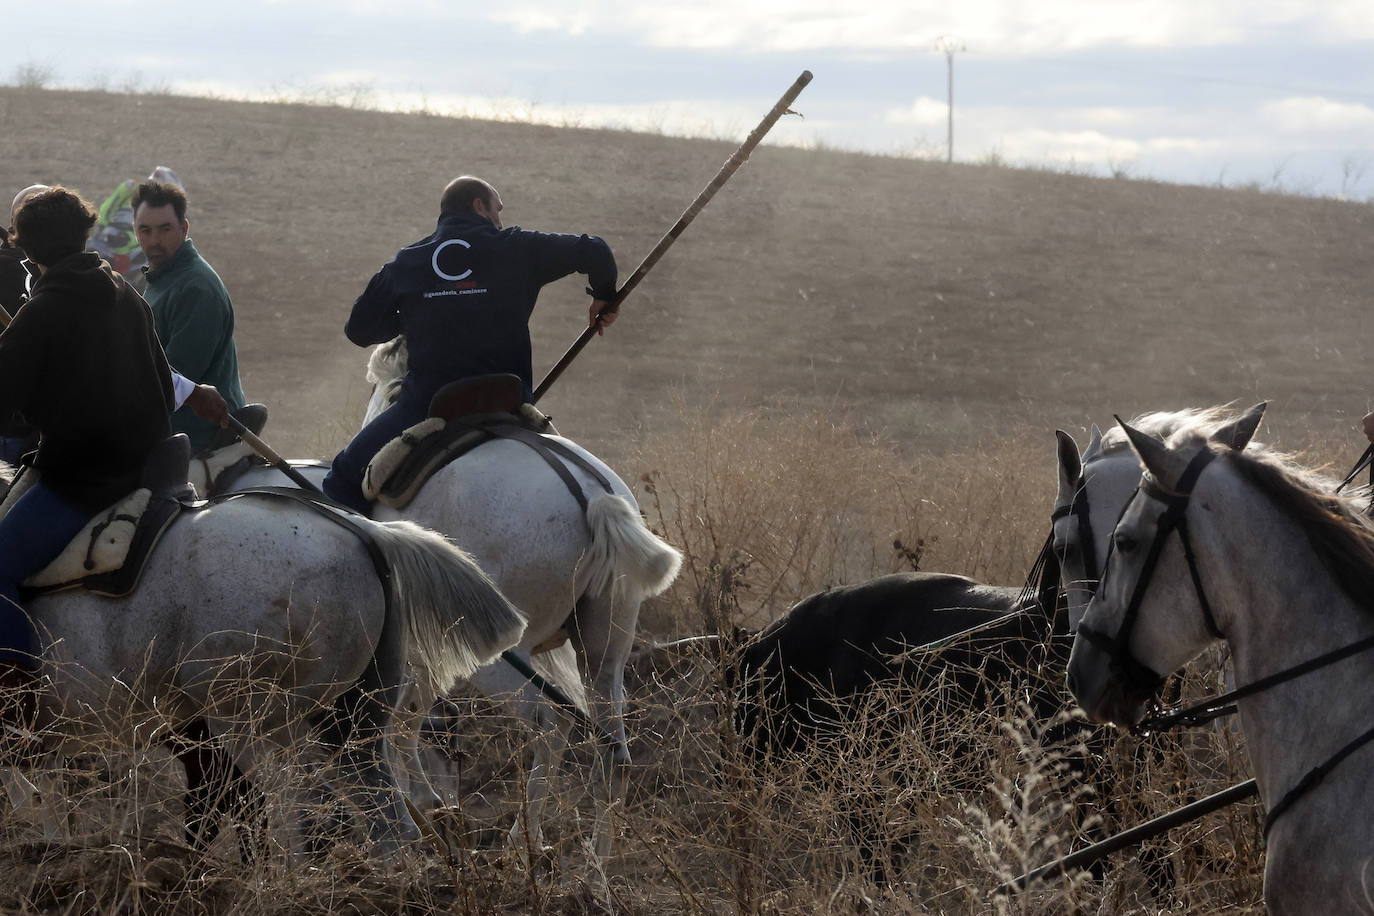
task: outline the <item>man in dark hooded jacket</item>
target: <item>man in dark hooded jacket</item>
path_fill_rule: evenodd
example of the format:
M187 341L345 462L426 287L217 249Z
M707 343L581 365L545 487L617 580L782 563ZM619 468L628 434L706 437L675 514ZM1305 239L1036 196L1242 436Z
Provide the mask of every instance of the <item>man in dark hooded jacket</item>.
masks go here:
M157 444L171 435L170 416L186 380L175 380L159 343L148 306L127 283L94 253L82 250L96 213L85 200L57 186L32 196L15 215L16 242L41 272L29 299L0 337L0 417L18 409L41 433L33 466L40 476L0 521L0 688L24 688L33 680L37 649L31 624L19 602L19 583L54 559L93 516L137 487L146 458ZM193 399L212 415L222 416L223 403L208 387Z
M545 233L501 225L502 200L495 188L482 179L464 175L450 182L441 196L439 221L433 234L403 249L375 275L355 304L344 332L358 346L381 344L405 333L409 353L408 368L398 399L356 435L335 458L322 488L332 498L365 513L370 508L360 489L367 464L387 442L426 417L431 398L444 384L477 375L507 373L519 376L527 403L532 393L531 343L528 323L542 286L576 272L588 277L589 323L601 332L616 319L616 310L608 307L616 292L617 269L610 247L596 236Z

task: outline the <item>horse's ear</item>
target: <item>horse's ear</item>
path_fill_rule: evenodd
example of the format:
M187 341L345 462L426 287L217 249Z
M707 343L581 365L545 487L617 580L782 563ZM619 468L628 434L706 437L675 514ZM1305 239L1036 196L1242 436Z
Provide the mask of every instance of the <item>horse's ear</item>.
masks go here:
M1117 421L1125 433L1132 448L1136 453L1145 469L1158 481L1167 485L1172 483L1176 474L1182 470L1176 468L1178 461L1162 440L1152 435L1135 429L1118 417Z
M1082 459L1085 463L1094 458L1101 452L1103 435L1097 424L1093 422L1090 432L1090 440L1086 449L1084 449Z
M1226 446L1234 450L1242 450L1248 445L1256 431L1267 406L1267 402L1260 402L1235 419L1219 428L1209 437L1212 442Z
M1081 476L1082 467L1077 446L1075 441L1070 434L1062 430L1055 430L1059 468L1059 485L1061 502L1067 492L1069 500L1072 498L1072 491Z

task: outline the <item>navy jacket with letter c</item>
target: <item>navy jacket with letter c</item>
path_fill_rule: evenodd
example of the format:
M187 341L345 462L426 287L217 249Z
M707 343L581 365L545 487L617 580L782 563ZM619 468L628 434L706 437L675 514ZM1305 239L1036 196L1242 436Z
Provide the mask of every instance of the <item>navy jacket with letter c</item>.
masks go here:
M409 371L404 384L408 396L426 402L440 386L455 380L481 374L504 372L520 375L528 400L532 389L531 348L528 323L542 286L575 272L587 275L592 297L610 300L616 292L617 269L609 246L596 236L542 233L513 227L499 230L474 212L444 211L433 234L399 251L372 279L354 305L345 329L348 338L361 347L384 343L403 333L407 336Z

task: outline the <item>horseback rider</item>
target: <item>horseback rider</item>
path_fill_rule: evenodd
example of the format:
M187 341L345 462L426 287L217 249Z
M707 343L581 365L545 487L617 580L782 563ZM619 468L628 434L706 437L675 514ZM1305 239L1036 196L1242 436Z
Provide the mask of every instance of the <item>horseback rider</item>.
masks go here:
M407 335L409 369L396 402L361 430L335 458L323 486L328 496L365 514L370 507L361 490L366 465L387 442L427 417L431 398L444 385L467 377L506 372L520 377L525 403L532 399L531 345L528 322L542 286L575 272L587 275L592 298L588 323L602 331L616 319L616 310L602 313L616 293L617 270L610 246L596 236L544 233L501 225L502 200L494 187L480 178L464 175L449 182L442 195L436 232L401 250L372 279L354 306L345 328L349 340L364 348Z
M32 466L41 479L22 494L0 522L0 693L13 703L19 697L21 722L31 721L33 702L30 687L34 681L37 661L34 629L19 602L20 582L52 561L95 515L136 488L146 459L156 445L172 435L170 414L183 400L205 418L223 421L227 405L212 386L198 386L172 372L155 333L151 311L138 294L94 252L84 251L87 235L97 216L90 203L61 186L40 191L25 201L15 216L16 243L40 272L29 299L0 337L0 417L19 410L41 433Z

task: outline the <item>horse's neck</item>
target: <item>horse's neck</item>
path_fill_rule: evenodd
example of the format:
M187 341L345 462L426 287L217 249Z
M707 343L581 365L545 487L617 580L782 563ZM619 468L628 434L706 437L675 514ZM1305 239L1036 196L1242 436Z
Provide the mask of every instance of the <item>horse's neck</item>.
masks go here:
M1202 570L1203 587L1232 648L1237 684L1244 685L1374 634L1374 616L1356 603L1331 575L1305 535L1293 522L1254 492L1235 489L1220 499L1208 499L1219 511L1189 514L1224 520L1224 525L1208 523L1204 530L1194 529L1194 545ZM1374 693L1367 687L1374 678L1374 651L1367 652L1241 700L1242 722L1257 779L1269 804L1355 736L1374 726Z
M389 388L386 384L378 384L374 388L364 415L362 426L366 426L386 409L390 405Z

